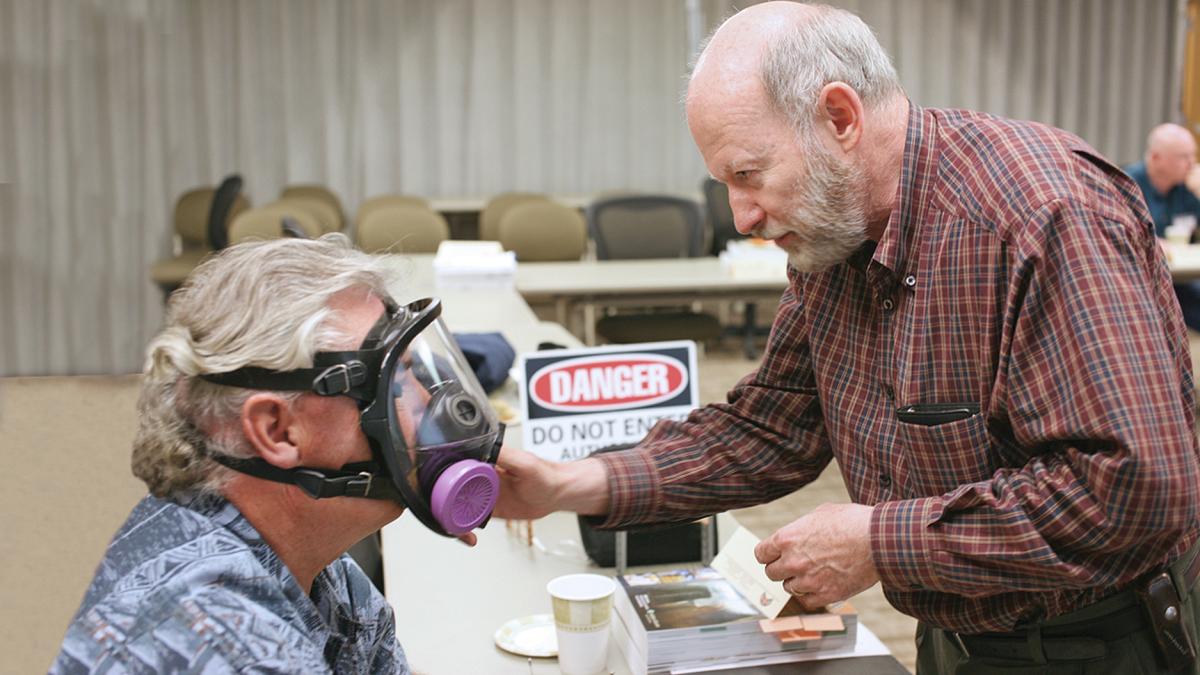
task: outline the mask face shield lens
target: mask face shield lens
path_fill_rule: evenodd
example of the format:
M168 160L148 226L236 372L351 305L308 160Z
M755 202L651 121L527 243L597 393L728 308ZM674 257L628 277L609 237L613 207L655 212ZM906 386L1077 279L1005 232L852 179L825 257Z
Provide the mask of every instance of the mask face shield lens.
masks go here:
M388 446L382 454L406 503L428 527L450 534L461 534L475 528L489 517L498 495L499 482L493 467L501 433L499 424L483 390L443 322L437 318L389 358L391 370L381 376L380 395L386 385L386 400L376 400L372 408L382 404L387 416Z

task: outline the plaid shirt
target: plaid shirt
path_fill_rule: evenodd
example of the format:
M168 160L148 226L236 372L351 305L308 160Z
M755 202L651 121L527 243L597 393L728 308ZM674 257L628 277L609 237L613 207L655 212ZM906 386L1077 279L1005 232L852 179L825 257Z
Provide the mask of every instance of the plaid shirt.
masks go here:
M881 242L864 246L846 262L818 274L791 273L761 366L729 392L728 402L699 409L685 422L661 422L634 451L604 455L611 480L612 510L604 526L680 520L772 500L815 479L834 456L854 502L876 506L871 523L873 557L887 596L898 609L937 626L965 633L1012 630L1018 624L1059 615L1108 595L1181 554L1197 538L1198 446L1193 430L1193 384L1185 327L1137 185L1078 138L1054 128L963 111L911 107L898 195ZM949 404L960 411L940 420L931 404Z

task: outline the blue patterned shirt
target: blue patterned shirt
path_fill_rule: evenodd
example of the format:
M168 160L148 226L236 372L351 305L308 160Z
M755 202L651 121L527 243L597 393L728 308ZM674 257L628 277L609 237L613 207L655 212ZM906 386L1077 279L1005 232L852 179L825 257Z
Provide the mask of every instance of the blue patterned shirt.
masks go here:
M177 502L147 496L138 504L112 541L69 628L51 673L105 672L408 673L406 658L395 637L394 615L389 605L357 565L345 554L315 577L310 595L305 593L293 575L238 509L222 498L209 497Z
M1151 182L1144 162L1139 162L1125 167L1125 171L1133 178L1140 188L1154 224L1157 237L1164 237L1166 228L1171 225L1176 216L1191 214L1200 220L1200 199L1190 191L1186 185L1182 183L1174 186L1165 194L1159 193Z

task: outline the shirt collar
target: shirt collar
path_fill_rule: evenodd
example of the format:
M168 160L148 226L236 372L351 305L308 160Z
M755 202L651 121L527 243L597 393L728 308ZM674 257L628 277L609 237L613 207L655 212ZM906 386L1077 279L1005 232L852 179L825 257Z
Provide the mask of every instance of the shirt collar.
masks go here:
M243 541L260 564L274 576L283 594L298 613L299 617L311 632L327 634L331 626L331 608L318 608L317 601L305 592L287 566L252 524L235 505L219 494L207 493L197 494L193 493L175 496L176 502L207 517L216 525L225 529ZM328 567L319 573L313 584L313 591L324 590L321 586L328 585Z
M929 207L937 173L937 151L936 144L937 122L934 113L910 102L908 119L900 179L893 207L883 234L874 251L873 261L891 271L896 276L915 273L917 261L914 252L919 226L925 219L925 213Z

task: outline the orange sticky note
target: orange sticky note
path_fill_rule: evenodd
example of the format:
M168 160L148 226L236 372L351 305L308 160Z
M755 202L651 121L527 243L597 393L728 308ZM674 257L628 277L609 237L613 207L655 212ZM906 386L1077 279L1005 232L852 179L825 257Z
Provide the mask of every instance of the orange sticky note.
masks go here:
M786 631L776 635L784 644L802 641L806 641L817 640L821 638L822 634L817 631Z
M802 620L804 630L809 631L825 632L830 631L841 631L846 630L841 616L833 614L815 614L796 617Z
M763 632L770 633L778 633L788 631L805 630L805 625L800 616L792 616L780 618L760 620L760 628Z

